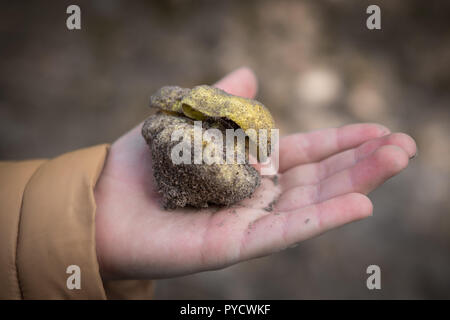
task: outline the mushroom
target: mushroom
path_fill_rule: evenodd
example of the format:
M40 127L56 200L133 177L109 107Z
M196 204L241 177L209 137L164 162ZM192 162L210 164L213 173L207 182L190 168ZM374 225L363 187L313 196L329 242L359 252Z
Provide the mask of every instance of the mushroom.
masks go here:
M270 131L274 125L273 118L265 106L258 101L232 95L213 87L204 85L188 89L172 86L161 87L150 99L150 107L159 110L144 122L142 134L151 150L153 171L158 191L162 196L163 206L168 209L188 206L197 207L206 207L210 204L225 206L233 204L251 196L260 183L261 179L260 175L250 162L250 154L261 160L260 154L268 155L269 151L262 153L250 146L258 146L258 137L262 129ZM240 131L245 139L232 137L231 144L226 143L229 133ZM267 134L267 144L263 146L270 151L270 139ZM231 150L232 162L227 156Z

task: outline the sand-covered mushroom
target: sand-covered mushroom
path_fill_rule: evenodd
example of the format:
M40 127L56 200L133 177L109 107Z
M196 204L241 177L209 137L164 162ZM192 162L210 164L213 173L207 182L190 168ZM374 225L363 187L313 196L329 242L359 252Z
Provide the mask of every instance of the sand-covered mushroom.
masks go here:
M174 86L163 87L151 97L150 107L158 109L157 113L147 119L142 128L142 134L151 150L153 171L157 187L162 196L164 208L173 208L189 206L196 207L206 207L210 204L221 205L230 205L251 196L260 183L261 178L258 172L249 162L249 143L256 143L257 137L250 135L245 140L233 139L233 151L237 156L241 155L244 162L227 162L226 139L227 129L247 131L253 128L257 133L261 129L271 130L274 125L273 117L263 104L257 101L231 95L219 89L204 85L189 89ZM196 133L205 138L205 133L215 132L216 138L201 140L200 150L210 156L208 161L197 162L195 158L196 147L194 142ZM188 161L174 161L174 151L177 156L181 143L184 143L182 153ZM270 150L270 139L267 143ZM178 132L175 139L174 132Z

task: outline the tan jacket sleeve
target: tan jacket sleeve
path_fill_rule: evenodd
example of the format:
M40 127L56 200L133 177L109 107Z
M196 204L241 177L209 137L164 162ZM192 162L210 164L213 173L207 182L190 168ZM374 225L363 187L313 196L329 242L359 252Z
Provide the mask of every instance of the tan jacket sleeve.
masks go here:
M86 299L125 298L151 298L151 281L115 281L111 283L103 283L99 271L96 253L95 238L95 212L96 208L93 190L103 167L108 151L108 145L102 145L67 153L51 160L37 160L18 162L0 162L0 299ZM73 273L67 273L67 268L73 265L78 266L80 271L80 289L74 288L70 289L66 281Z

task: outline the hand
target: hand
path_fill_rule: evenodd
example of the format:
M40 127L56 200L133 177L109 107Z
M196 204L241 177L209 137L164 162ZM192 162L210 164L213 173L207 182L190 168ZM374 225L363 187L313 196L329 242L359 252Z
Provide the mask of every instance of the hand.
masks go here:
M339 128L328 129L302 134L296 134L282 138L280 142L280 169L277 179L265 177L253 196L230 208L217 209L211 208L199 210L188 208L171 211L162 210L153 180L150 151L140 133L141 124L113 143L104 168L95 189L95 198L97 203L96 226L97 254L103 279L151 279L178 276L202 271L222 268L249 259L270 254L344 224L370 216L372 212L372 203L365 195L407 166L409 159L416 154L416 145L412 138L402 133L391 134L385 127L375 124L354 124ZM215 85L233 94L252 98L255 94L257 85L254 73L243 67L230 74Z

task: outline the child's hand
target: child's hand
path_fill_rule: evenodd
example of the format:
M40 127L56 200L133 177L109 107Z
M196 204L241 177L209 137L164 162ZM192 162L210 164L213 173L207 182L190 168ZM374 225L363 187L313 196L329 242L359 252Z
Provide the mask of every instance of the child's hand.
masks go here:
M161 208L153 181L150 152L140 132L141 124L117 140L112 146L106 163L95 190L95 197L97 205L96 228L97 254L102 275L106 279L150 279L177 276L202 271L222 268L241 261L273 253L328 230L371 215L372 203L365 195L406 167L410 158L416 154L416 146L413 138L401 133L390 134L385 127L374 124L354 124L335 129L326 129L309 133L290 135L280 140L280 170L277 179L265 177L253 196L230 208L225 208L215 212L213 208L199 210L185 209L166 211ZM230 74L215 85L233 94L253 98L257 88L256 78L250 70L243 68Z

